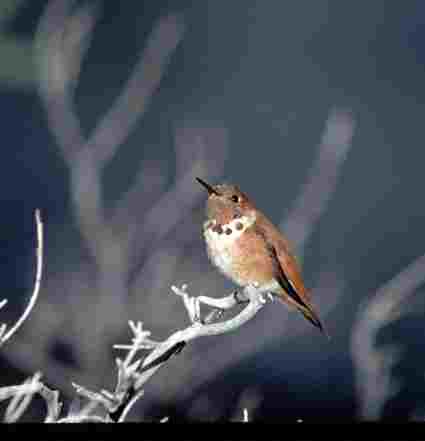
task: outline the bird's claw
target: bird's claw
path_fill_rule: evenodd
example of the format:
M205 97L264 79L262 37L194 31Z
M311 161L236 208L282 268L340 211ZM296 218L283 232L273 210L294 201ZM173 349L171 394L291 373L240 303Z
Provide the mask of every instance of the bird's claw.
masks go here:
M272 293L268 292L267 293L263 293L259 294L259 299L260 303L265 304L268 302L274 302L274 297Z
M248 302L249 300L242 295L241 294L238 290L234 291L233 296L236 303L237 304L243 304Z
M266 296L267 296L267 298L270 302L274 302L274 297L272 293L268 292Z
M223 309L215 308L214 310L209 313L206 317L204 321L205 324L209 324L220 319L224 312L224 310Z

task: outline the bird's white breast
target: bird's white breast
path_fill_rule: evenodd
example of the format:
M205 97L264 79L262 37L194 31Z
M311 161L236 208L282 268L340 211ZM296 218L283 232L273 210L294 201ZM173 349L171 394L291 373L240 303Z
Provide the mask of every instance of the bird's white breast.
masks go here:
M255 214L252 214L231 220L228 224L222 225L222 232L214 231L213 228L217 224L215 220L205 222L204 227L204 235L207 245L207 250L209 257L213 264L217 266L224 274L242 286L242 282L238 280L237 275L232 272L232 248L235 242L244 232L248 228L254 224L255 220ZM227 234L230 230L231 232Z

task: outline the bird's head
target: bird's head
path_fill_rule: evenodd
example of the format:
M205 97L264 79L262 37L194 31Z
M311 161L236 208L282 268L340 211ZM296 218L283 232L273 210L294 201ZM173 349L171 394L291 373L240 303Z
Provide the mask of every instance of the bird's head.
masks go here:
M199 178L195 179L208 191L208 197L206 210L207 218L211 220L215 219L218 223L225 224L229 222L233 219L247 215L254 210L254 207L247 196L236 186L228 184L211 185Z

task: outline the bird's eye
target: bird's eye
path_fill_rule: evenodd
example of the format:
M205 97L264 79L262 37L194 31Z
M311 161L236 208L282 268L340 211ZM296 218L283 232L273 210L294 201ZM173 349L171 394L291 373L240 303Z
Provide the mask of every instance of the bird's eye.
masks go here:
M231 198L232 201L236 203L240 202L239 201L239 197L236 195L232 195Z

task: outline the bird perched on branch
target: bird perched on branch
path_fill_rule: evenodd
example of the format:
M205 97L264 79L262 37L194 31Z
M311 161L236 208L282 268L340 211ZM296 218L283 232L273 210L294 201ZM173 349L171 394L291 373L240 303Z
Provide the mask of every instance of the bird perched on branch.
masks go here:
M298 263L290 250L289 243L283 235L261 211L257 209L248 197L237 186L224 184L212 186L201 179L196 178L199 183L207 190L208 196L206 212L207 220L203 226L203 233L207 246L208 255L212 263L225 275L238 285L242 287L252 284L257 286L261 292L270 293L278 298L291 309L295 309L302 313L305 318L326 334L319 318L314 309L302 279Z

